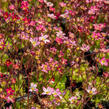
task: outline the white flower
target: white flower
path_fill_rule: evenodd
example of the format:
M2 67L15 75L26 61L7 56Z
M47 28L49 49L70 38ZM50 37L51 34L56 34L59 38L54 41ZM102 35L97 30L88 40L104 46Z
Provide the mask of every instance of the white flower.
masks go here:
M66 34L61 31L57 32L56 31L56 35L59 37L61 37L66 36L64 35Z
M52 94L56 97L56 96L60 96L61 94L60 90L57 88L58 89L54 90Z
M73 96L68 100L72 103L76 102L74 101L77 100L77 97L75 96Z
M35 39L31 38L30 37L30 41L33 45L35 47L40 44L40 41L39 43L38 38L33 38Z
M11 102L12 102L13 104L14 100L12 97L6 96L6 99L8 103Z
M74 65L76 63L73 61L72 60L71 65Z
M49 17L53 19L56 19L56 16L53 14L48 14L48 18Z
M94 88L92 88L89 86L87 90L88 93L93 95L97 94L97 92L96 88L92 87Z
M47 38L48 38L48 35L44 35L43 37L43 35L40 37L39 38L40 41L44 41L45 43L50 42Z
M67 17L69 13L68 12L67 10L65 13L60 15L60 17L65 18Z
M54 92L54 89L50 87L44 88L46 87L43 87L43 91L45 91L41 94L45 94L50 95Z
M61 2L58 4L62 7L65 7L66 5L66 3L62 2Z
M48 0L44 0L44 2L48 7L52 7L53 5L53 3L51 2L46 1Z
M86 51L88 51L90 48L88 45L84 44L82 44L81 50Z
M108 66L108 62L106 58L105 60L104 56L99 62L102 64L100 65L103 65Z
M37 91L39 90L36 88L37 86L37 84L31 83L30 89L29 90L30 92Z
M48 7L53 7L53 3L49 2L46 3Z

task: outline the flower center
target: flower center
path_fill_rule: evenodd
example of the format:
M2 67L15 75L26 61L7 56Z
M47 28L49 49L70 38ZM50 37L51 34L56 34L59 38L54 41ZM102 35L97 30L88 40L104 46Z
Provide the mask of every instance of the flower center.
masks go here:
M51 92L47 91L46 94L49 94Z
M90 91L88 92L91 94L94 92Z
M102 60L103 65L105 62L105 60Z
M36 89L32 87L31 89L33 90Z

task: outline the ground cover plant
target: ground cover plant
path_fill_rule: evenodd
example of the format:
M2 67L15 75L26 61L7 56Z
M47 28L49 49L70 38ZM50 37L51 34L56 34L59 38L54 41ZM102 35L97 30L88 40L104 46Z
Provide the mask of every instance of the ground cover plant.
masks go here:
M0 109L109 109L109 44L109 0L1 0L0 3Z

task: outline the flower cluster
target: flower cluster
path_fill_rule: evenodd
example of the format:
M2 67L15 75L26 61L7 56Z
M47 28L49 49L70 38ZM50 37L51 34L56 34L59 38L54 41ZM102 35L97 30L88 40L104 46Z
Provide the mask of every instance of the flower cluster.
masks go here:
M54 97L58 97L57 96L61 98L62 98L60 90L57 88L55 91L54 88L48 87L47 88L43 87L43 91L45 91L41 94L44 95L45 94L49 95L53 95Z
M13 103L15 98L16 108L21 108L32 107L37 105L41 108L70 108L85 108L85 105L87 105L91 108L96 107L100 104L102 100L108 100L109 96L107 93L108 88L109 74L109 30L109 11L109 2L106 0L41 0L8 0L2 1L2 4L0 0L0 104L4 104L5 101ZM18 96L24 96L24 101L17 104L17 100L22 97ZM95 105L93 107L89 106L92 102L93 100ZM79 97L75 94L79 93ZM22 106L18 106L20 103ZM24 102L26 100L29 102ZM25 105L27 107L22 107Z

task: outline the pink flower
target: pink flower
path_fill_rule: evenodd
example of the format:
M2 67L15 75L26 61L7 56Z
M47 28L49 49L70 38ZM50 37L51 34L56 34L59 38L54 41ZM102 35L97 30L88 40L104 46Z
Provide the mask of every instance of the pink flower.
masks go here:
M43 0L37 0L41 3L43 3L45 1Z
M53 62L53 58L49 57L51 58L48 58L49 62L52 63Z
M99 9L95 6L91 6L90 11L89 9L88 14L92 15L98 12Z
M14 78L13 77L11 81L14 85L16 83L16 79Z
M41 67L43 72L48 73L47 69L47 65L42 64L42 66Z
M9 7L10 10L14 10L15 8L15 6L11 4Z
M14 21L19 20L19 17L16 15L12 15L12 20Z
M56 37L56 41L58 44L62 44L63 42L62 38Z
M95 30L97 30L101 31L103 27L104 29L105 25L106 24L93 24Z
M26 16L23 20L25 24L29 24L30 20L30 18L29 20Z
M73 96L68 100L72 103L74 103L77 99L77 97L75 96Z
M70 40L71 39L67 40L66 39L67 45L70 45L71 47L76 46L76 41ZM67 41L68 41L68 42L67 43Z
M31 85L29 91L31 92L36 91L37 93L38 89L36 88L37 86L37 84L31 83Z
M19 69L19 65L17 64L13 64L13 68L15 69Z
M21 6L21 7L23 10L27 10L29 5L28 2L29 1L22 1Z
M22 1L21 5L27 7L28 7L29 3L28 5L28 1L24 1L26 0Z
M87 90L88 93L93 95L97 94L97 91L95 87L91 88L90 85Z
M106 48L105 43L101 41L100 44L100 48Z
M108 62L106 58L105 60L104 56L101 60L98 61L102 64L100 65L108 66Z
M3 16L6 22L9 22L10 16L11 15L7 12L3 12Z
M53 7L53 3L51 2L46 2L47 6L49 7Z
M31 26L35 26L36 22L34 21L32 21L28 24Z
M93 32L92 35L93 38L97 40L105 38L99 33Z
M12 97L6 96L5 98L8 103L10 102L14 103L14 99L10 98Z
M71 65L74 65L75 63L75 61L71 61Z
M62 64L67 64L67 59L62 58L61 61Z
M60 73L62 73L62 66L60 65L57 66L57 71Z
M34 47L38 46L40 43L38 40L37 36L36 38L30 38L30 41Z
M56 16L53 14L48 14L48 18L49 17L53 19L56 19Z
M90 48L88 45L84 44L82 44L81 50L86 51L88 51Z
M24 32L20 33L22 34L19 34L21 39L29 40L29 34Z
M47 94L48 95L52 95L52 94L54 91L54 89L50 87L44 88L46 87L43 87L43 91L45 91L41 94L43 95Z
M70 13L73 17L76 13L76 12L71 10L69 10L69 15Z
M39 31L45 31L46 30L44 26L42 24L38 24L40 25L36 26L36 30Z
M102 48L101 50L100 48L100 51L105 53L109 53L109 49Z
M59 13L56 13L56 19L58 19L60 17L61 13L57 12Z
M19 69L19 65L16 63L17 64L13 64L13 68L15 69Z
M65 36L65 32L64 34L63 31L58 31L60 32L56 32L56 36L61 37Z
M61 2L58 4L62 7L65 7L66 5L66 3L62 2Z
M105 5L106 4L109 4L109 1L108 0L104 0Z
M48 35L43 35L43 33L41 37L39 37L39 40L45 42L43 43L47 43L51 41L47 39L48 37Z
M10 60L6 60L6 66L8 67L13 64L12 63Z
M86 3L91 3L93 1L91 0L86 0Z
M53 12L55 12L55 8L51 7L48 9Z
M95 2L101 2L105 0L103 0L92 0Z
M60 17L64 18L68 17L68 13L63 13L65 14L61 14Z
M55 47L51 47L50 50L53 54L56 54L57 50Z
M89 16L89 19L92 23L95 19L95 16L91 16L90 18Z
M58 88L52 92L53 96L55 97L59 96L58 97L62 98L60 90Z
M65 56L64 55L64 54L61 50L58 56L59 57Z
M14 91L14 90L11 89L13 88L7 88L6 91L8 96L13 95Z
M5 46L5 41L6 40L2 39L0 41L0 49L3 49Z
M45 64L41 64L43 65L41 67L43 72L48 73L48 72L50 69L49 63L45 62Z

